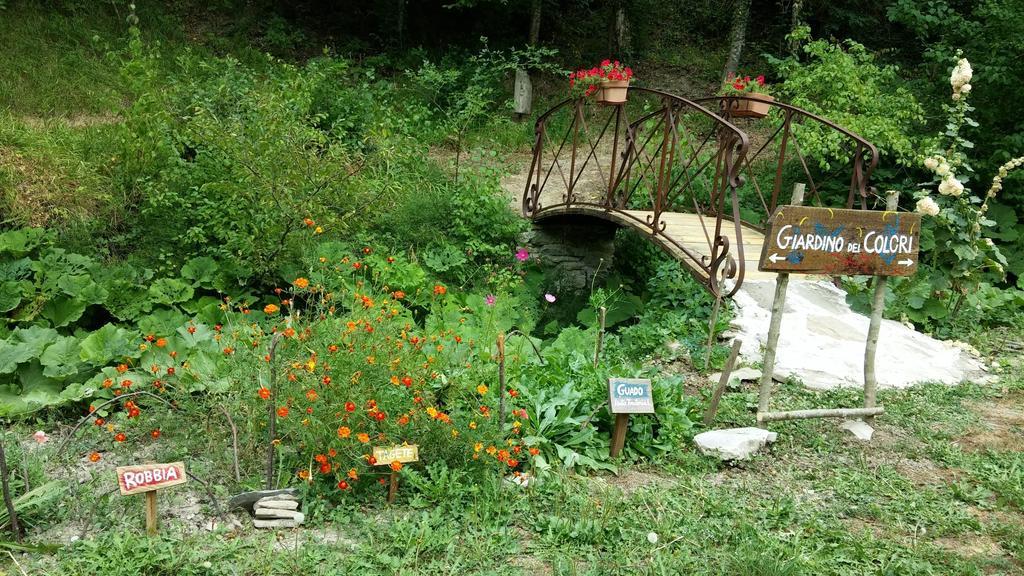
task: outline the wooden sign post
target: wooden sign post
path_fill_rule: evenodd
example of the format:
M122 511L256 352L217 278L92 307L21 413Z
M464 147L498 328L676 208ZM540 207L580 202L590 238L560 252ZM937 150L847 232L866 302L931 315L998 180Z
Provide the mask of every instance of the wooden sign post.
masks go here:
M917 271L919 247L918 237L922 216L914 213L898 213L893 210L879 211L819 208L790 205L777 208L769 220L758 270L785 273L841 275L909 276Z
M373 447L373 455L376 466L390 466L395 462L403 464L405 463L418 461L418 445L398 445L390 447ZM397 491L398 484L397 471L392 469L389 479L389 489L387 501L390 505L394 501Z
M610 453L611 457L616 457L623 448L630 415L635 413L650 414L655 412L650 379L633 379L609 378L609 404L611 413L616 415L615 425Z
M757 416L758 425L766 421L826 417L863 417L870 423L874 416L884 413L884 409L876 405L875 358L887 276L912 275L917 270L921 218L919 214L895 212L898 206L898 193L889 193L885 211L850 210L802 207L804 185L796 184L791 205L778 207L769 221L758 270L779 272L764 357ZM872 275L876 276L873 306L865 352L864 408L804 410L777 412L768 412L776 353L788 281L790 273L836 275Z
M157 530L157 519L156 490L172 486L183 484L188 481L183 461L165 464L152 464L118 467L116 470L120 493L126 495L145 493L146 527L148 534L155 534Z

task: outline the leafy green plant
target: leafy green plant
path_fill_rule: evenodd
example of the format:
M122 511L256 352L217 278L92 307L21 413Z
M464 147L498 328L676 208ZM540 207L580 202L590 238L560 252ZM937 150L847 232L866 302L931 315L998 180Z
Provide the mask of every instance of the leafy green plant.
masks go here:
M812 39L809 27L803 26L793 31L790 38L802 44L801 50L808 60L802 62L795 57L782 58L766 57L784 80L778 87L788 98L790 103L835 122L874 143L882 154L905 166L912 165L918 152L913 137L916 126L923 122L923 110L913 93L899 76L897 66L879 63L877 57L863 45L852 40L836 43L821 39ZM815 122L794 127L804 154L819 159L823 168L847 162L849 156L843 135Z

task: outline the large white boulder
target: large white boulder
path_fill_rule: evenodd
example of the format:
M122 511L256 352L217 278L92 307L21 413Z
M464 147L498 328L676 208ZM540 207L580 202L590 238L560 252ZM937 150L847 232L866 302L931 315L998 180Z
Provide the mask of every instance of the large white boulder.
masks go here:
M777 434L763 429L751 427L740 428L716 430L701 433L694 437L694 441L703 454L711 456L716 456L723 460L744 460L768 443L773 442L777 439Z
M844 291L823 280L810 280L793 275L788 287L773 378L780 381L793 377L813 389L863 386L864 357L869 318L850 309ZM876 375L879 388L904 388L920 382L938 382L952 385L965 381L981 381L987 379L984 365L963 346L934 339L896 321L882 320L876 358ZM766 342L776 281L745 281L733 299L736 312L730 333L743 341L741 356L747 364L762 361L762 348Z

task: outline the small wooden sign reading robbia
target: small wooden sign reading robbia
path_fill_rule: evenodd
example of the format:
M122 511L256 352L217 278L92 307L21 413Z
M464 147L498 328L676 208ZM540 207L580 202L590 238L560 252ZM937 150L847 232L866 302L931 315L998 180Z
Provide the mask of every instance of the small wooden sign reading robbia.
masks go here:
M116 472L121 495L129 495L143 493L145 497L146 528L148 533L152 534L156 533L157 523L156 490L186 483L188 479L183 461L163 464L151 464L117 467Z
M760 271L804 274L908 276L917 272L921 218L920 214L881 211L821 208L785 205L777 208L769 220L759 265Z
M116 471L121 494L127 495L151 491L185 483L187 479L184 462L176 462L165 464L152 464L118 467Z

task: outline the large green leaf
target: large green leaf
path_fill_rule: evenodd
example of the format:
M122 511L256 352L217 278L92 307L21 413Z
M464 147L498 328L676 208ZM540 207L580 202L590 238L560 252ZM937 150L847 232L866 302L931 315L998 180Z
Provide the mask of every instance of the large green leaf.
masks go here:
M60 328L78 320L83 314L88 305L87 303L78 299L64 296L57 296L46 303L42 310L42 316L50 321L54 327Z
M174 333L177 329L186 324L187 320L186 316L177 310L165 308L161 308L153 311L153 313L138 320L138 326L142 333L147 335L151 334L160 337L165 337Z
M42 229L35 228L29 229L13 230L0 234L0 254L7 253L19 258L29 253L42 242L46 234Z
M29 413L42 408L62 403L64 399L60 396L62 385L59 381L45 377L38 362L33 362L19 371L20 388L14 385L0 386L0 417L9 417Z
M181 269L181 277L192 281L193 285L205 287L211 287L216 277L219 267L216 261L209 257L197 257L188 261Z
M13 373L19 364L26 362L35 357L30 348L22 343L11 340L0 340L0 374L6 374Z
M80 359L94 366L100 366L127 356L133 356L138 352L138 348L132 344L137 335L129 331L111 324L107 324L82 340L80 347Z
M50 328L39 326L31 326L27 328L18 328L12 334L13 339L28 347L32 357L37 357L42 354L43 349L48 345L56 340L58 335L57 331Z
M61 336L52 344L48 346L40 357L40 363L44 368L43 372L44 376L55 378L67 377L76 374L81 369L80 346L77 338L69 336Z
M17 281L8 281L0 283L0 313L4 313L13 310L21 303L22 297L22 283Z
M174 278L163 278L153 283L149 289L149 293L155 302L168 305L189 300L191 299L194 293L192 286L182 280Z

